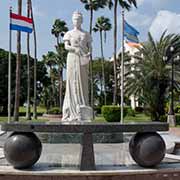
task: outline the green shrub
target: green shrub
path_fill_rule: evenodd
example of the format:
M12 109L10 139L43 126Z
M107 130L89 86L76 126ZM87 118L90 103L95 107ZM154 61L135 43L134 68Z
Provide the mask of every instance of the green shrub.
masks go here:
M162 122L167 122L167 115L164 115L160 116L160 117L159 121Z
M127 111L127 115L130 116L135 117L135 110L134 110L130 107L128 107Z
M58 114L61 114L62 112L59 107L55 107L51 108L49 111L48 109L48 114L56 114L54 115Z
M176 114L176 125L180 125L180 114Z
M121 108L118 106L102 106L102 112L103 116L107 122L120 122L121 112ZM125 107L124 106L124 111L123 116L125 117L127 114L127 109L129 108Z
M174 111L176 112L174 113L180 113L180 106L176 106Z
M142 107L135 107L135 111L138 113L142 113L144 110L144 108Z

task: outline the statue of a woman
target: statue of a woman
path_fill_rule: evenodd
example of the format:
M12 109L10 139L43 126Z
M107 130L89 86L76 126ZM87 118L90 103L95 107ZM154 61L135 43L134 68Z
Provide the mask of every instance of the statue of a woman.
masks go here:
M84 121L90 121L92 118L92 108L89 107L89 100L88 95L89 97L88 88L88 67L90 56L92 39L89 33L81 29L81 27L83 20L82 14L79 12L74 12L72 18L74 29L70 31L67 32L64 37L65 48L68 52L67 61L66 84L66 88L65 97L63 105L63 117L62 121L69 122L75 121L79 122Z

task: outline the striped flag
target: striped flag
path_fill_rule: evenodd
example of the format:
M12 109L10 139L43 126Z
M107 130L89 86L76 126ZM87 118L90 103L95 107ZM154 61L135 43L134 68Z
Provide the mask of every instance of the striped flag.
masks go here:
M10 13L10 30L22 31L23 32L32 33L33 29L33 22L31 18L26 18L28 17L18 15L13 13Z
M127 41L134 43L139 43L139 39L138 38L139 32L132 26L125 21L124 28L124 35Z

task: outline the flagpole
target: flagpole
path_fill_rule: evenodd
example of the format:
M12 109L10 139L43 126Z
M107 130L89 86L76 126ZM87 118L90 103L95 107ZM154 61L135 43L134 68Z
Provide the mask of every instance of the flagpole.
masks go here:
M122 46L121 59L121 87L120 85L121 89L121 121L120 121L122 125L123 123L123 117L124 101L124 10L122 7L122 38L121 36L122 44L121 42Z
M11 59L12 43L12 32L9 24L9 51L8 66L8 122L12 121L11 120ZM10 21L10 25L11 23L11 16L10 16L12 12L12 7L10 7L9 13Z

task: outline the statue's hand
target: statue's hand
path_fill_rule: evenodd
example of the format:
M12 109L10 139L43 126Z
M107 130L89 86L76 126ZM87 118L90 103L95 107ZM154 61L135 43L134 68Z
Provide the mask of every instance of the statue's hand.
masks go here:
M75 47L75 52L76 54L80 54L81 50L79 49L81 48Z
M83 52L81 48L79 47L75 47L75 53L81 56L83 56L84 53Z

